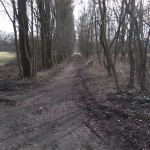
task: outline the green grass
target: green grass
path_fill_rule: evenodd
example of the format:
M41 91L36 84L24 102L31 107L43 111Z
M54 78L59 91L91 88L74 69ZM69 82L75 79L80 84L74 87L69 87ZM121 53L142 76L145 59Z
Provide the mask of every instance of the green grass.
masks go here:
M5 52L0 52L0 66L3 66L16 58L16 54L15 53Z

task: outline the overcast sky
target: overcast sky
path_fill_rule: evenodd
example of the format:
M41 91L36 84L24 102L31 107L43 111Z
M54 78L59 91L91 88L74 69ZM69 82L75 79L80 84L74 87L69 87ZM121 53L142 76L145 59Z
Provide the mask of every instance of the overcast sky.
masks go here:
M13 29L12 24L9 19L7 15L6 15L4 10L0 2L0 30L7 32L13 32ZM79 17L79 15L82 9L81 10L82 5L81 4L81 0L74 0L74 14L76 21ZM85 2L86 4L88 0L82 0L84 5ZM4 0L7 2L8 1L9 3L10 0Z
M7 15L6 15L2 6L0 2L0 30L7 32L13 32L13 29L12 24L9 19ZM78 19L83 8L82 7L82 6L87 5L88 1L89 0L74 0L74 15L76 20ZM7 3L7 1L10 2L10 0L5 0ZM144 2L146 2L149 0L144 0ZM81 5L81 1L83 2Z
M87 6L88 2L88 0L74 0L74 14L76 21L80 15L82 10L83 10L83 6Z
M1 3L0 4L0 30L7 32L13 32L13 27L11 22L10 21L10 20L6 14ZM5 1L9 1L11 0L7 0Z

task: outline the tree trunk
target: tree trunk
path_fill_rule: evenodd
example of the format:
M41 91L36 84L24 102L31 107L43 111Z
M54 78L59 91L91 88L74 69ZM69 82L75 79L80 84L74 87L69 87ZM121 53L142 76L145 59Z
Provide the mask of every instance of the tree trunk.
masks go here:
M23 71L23 76L26 77L32 77L32 69L30 59L30 50L28 38L28 24L27 13L26 15L27 11L26 0L18 0L18 16L19 32L19 46L21 54L21 60Z
M42 66L43 68L47 68L46 55L46 38L45 34L46 36L45 29L45 22L44 24L45 20L45 16L44 1L42 0L38 0L38 6L40 18L40 26L41 24L40 28L41 42L42 58Z
M134 24L134 16L135 4L135 0L131 0L131 4L129 5L131 5L130 16L131 19L130 24L129 37L128 41L129 39L129 46L128 44L129 48L129 55L130 69L130 73L128 85L128 88L132 88L134 87L134 83L135 69L135 63L133 53L132 43L133 39Z

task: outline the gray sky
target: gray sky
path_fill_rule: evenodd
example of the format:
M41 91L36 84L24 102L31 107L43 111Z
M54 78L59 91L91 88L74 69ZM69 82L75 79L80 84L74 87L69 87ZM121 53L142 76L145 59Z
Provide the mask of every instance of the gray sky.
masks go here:
M88 2L88 0L74 0L74 13L75 19L76 21L79 17L81 13L81 11L84 9L81 7L86 6L87 6ZM82 3L81 4L81 2L82 2Z
M13 29L12 24L9 19L7 15L6 15L2 6L0 2L0 30L7 32L13 32ZM76 20L78 19L83 8L81 7L85 5L86 6L87 6L88 0L74 0L74 7L75 5L74 9L75 7L74 12L75 20ZM6 2L10 2L10 0L5 0ZM146 3L148 0L142 0ZM81 1L83 2L81 5ZM135 0L137 1L139 0Z
M2 6L0 2L0 30L10 33L11 32L13 32L13 28L12 24L10 20L6 14L3 7ZM81 0L74 0L74 9L75 7L74 12L74 14L76 21L79 17L79 15L82 9L81 6L82 8L81 1ZM88 0L82 0L83 2L83 4L87 3ZM5 0L6 2L10 2L10 0Z
M13 32L13 28L12 24L10 20L6 14L3 7L1 3L0 4L0 30L7 32ZM8 1L9 3L10 0L4 0L7 2Z

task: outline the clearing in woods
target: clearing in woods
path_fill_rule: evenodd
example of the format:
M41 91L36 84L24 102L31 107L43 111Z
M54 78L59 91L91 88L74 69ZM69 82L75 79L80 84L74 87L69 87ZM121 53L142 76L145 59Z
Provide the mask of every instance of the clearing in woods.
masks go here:
M3 66L8 63L12 60L14 60L16 56L15 53L5 52L0 52L0 66Z

